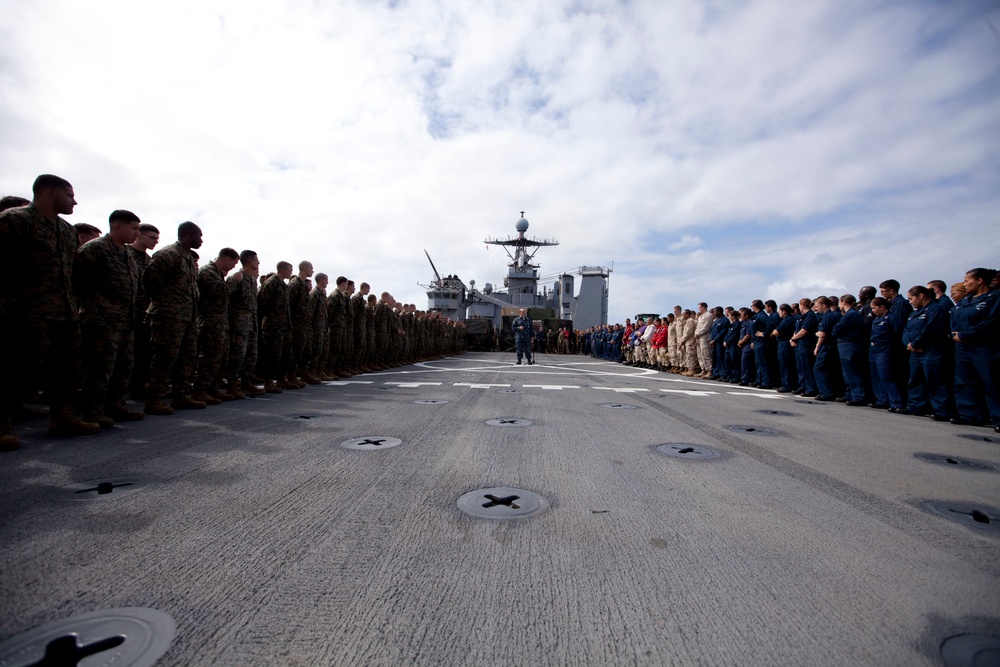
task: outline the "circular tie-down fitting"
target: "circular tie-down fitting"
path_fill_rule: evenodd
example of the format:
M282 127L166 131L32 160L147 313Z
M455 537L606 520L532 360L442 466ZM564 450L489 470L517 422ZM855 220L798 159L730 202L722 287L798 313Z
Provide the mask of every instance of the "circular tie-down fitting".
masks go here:
M754 410L755 413L773 416L790 417L795 417L800 415L796 413L791 413L786 411L767 409L762 409L760 410Z
M1000 638L994 636L974 634L964 634L951 637L942 642L940 649L942 659L946 667L970 667L1000 664Z
M332 417L332 415L316 414L307 413L303 414L297 413L293 413L288 416L288 419L296 421L304 421L328 419Z
M777 431L769 428L752 425L727 425L726 428L731 431L750 434L750 435L771 436L780 435Z
M629 410L640 409L636 405L616 403L608 403L606 404L601 404L600 407L607 409L618 409Z
M521 393L525 393L521 390L513 389L502 389L497 392L498 393L515 394Z
M686 443L666 443L655 446L656 451L662 454L669 456L688 459L711 459L718 458L719 454L713 450L701 445Z
M933 463L951 466L959 469L972 470L994 470L995 466L985 462L971 459L961 458L949 455L933 453L920 452L914 454L915 458Z
M1000 436L983 435L971 433L965 433L961 434L957 434L957 437L978 442L985 442L997 444L1000 444Z
M499 519L516 519L538 514L548 509L549 505L547 500L542 496L526 490L509 487L491 487L468 492L458 498L456 504L461 511L480 518Z
M449 402L448 400L432 399L422 399L413 401L415 404L424 405L436 405L445 404Z
M375 391L390 392L394 390L392 388L382 387L374 387L369 389L372 391Z
M385 436L369 436L365 437L358 437L343 441L340 446L347 449L368 451L388 449L403 444L401 439Z
M925 501L919 504L922 509L977 530L983 532L1000 535L1000 510L992 507L974 505L969 503L946 501Z
M62 495L62 499L70 501L86 501L115 498L131 495L143 489L144 485L140 479L133 477L114 477L112 478L100 478L70 484Z
M486 420L487 425L499 427L519 427L528 426L533 423L529 420L505 417L506 418L498 418Z
M147 667L153 665L167 650L175 636L176 625L172 617L161 611L149 608L116 608L91 612L45 624L0 643L0 665L8 666L51 665L120 665L132 667Z

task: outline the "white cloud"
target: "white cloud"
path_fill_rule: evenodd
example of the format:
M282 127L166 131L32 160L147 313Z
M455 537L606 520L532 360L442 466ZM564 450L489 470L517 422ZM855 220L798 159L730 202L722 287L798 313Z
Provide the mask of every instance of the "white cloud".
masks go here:
M759 296L872 282L884 275L922 281L930 271L945 279L972 264L996 264L1000 233L1000 60L984 14L956 3L753 0L719 10L701 1L467 3L421 0L400 3L188 0L160 5L110 0L44 0L8 6L0 32L0 194L25 194L37 173L55 172L73 181L81 204L72 220L101 223L113 208L129 208L170 235L176 223L192 218L205 229L205 255L223 246L256 248L266 266L309 257L320 271L351 276L421 305L430 270L421 251L426 247L440 271L499 285L506 271L502 255L481 245L484 236L509 234L524 209L535 235L557 237L563 245L538 253L544 274L613 261L611 318L650 309L650 300L740 303ZM643 242L652 235L698 251L667 259Z
M670 247L673 250L677 250L697 247L702 245L702 240L700 237L686 234L678 241L671 244Z

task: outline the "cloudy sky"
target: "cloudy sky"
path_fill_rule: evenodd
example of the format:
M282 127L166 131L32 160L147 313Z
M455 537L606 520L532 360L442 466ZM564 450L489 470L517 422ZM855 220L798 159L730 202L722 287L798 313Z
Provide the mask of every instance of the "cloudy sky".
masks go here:
M506 256L482 240L511 234L522 209L531 224L528 234L561 242L537 255L545 276L589 265L612 265L610 319L694 304L744 305L754 298L791 299L847 291L894 276L906 287L934 278L956 282L968 267L1000 265L1000 4L993 0L883 2L878 0L692 0L572 1L176 0L165 2L48 0L4 1L0 42L0 193L27 195L37 173L57 173L73 182L80 205L69 221L105 225L109 211L126 207L160 228L169 242L179 221L194 220L205 230L204 262L224 246L257 249L264 265L310 258L321 272L343 274L425 308L429 252L440 272L497 284L506 273Z

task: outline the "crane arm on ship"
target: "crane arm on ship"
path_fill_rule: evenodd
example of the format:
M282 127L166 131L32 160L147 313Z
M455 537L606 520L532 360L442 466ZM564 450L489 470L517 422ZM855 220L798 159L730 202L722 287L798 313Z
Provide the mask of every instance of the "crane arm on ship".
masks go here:
M433 270L437 280L437 284L440 285L442 284L442 280L431 259L428 252L424 249L425 254L427 257Z

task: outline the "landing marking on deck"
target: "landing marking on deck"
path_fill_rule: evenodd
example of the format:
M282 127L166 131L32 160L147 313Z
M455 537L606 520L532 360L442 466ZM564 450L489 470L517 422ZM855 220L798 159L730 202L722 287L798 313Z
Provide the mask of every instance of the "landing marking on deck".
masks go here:
M578 389L581 387L572 385L532 385L526 384L522 386L525 388L540 388L546 390Z
M364 381L360 380L356 381L352 380L339 380L335 382L325 382L324 385L330 387L341 386L351 384L372 384L374 381Z
M601 370L592 367L606 366L609 362L586 360L572 361L544 362L536 358L534 366L517 366L510 360L479 359L464 357L450 357L443 359L415 364L418 370L394 371L398 373L430 373L455 372L475 374L480 372L530 374L548 376L575 375L617 378L627 381L653 381L659 383L676 383L686 385L690 389L661 389L658 385L651 388L586 386L582 387L613 391L617 393L635 393L652 391L656 393L675 393L687 396L706 397L723 395L759 397L780 400L784 397L766 391L749 388L739 391L726 392L719 389L717 383L702 379L666 376L652 369L641 369L632 367ZM506 388L513 385L504 383L460 382L452 385L479 389ZM534 388L546 390L580 389L580 385L534 384L523 384L524 389ZM424 383L410 382L386 383L401 387L419 387ZM381 375L388 375L394 373L390 371Z
M624 388L606 387L602 387L594 386L593 389L605 390L609 390L613 391L617 393L629 393L644 392L648 392L649 390L645 388Z
M382 384L391 385L396 385L400 387L409 388L414 388L422 386L439 386L443 383L437 382L385 382Z
M783 400L783 397L779 395L774 395L758 393L742 392L726 392L727 394L735 396L750 396L762 398L771 399Z

